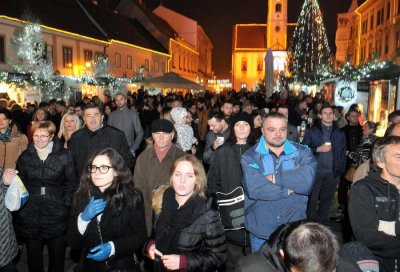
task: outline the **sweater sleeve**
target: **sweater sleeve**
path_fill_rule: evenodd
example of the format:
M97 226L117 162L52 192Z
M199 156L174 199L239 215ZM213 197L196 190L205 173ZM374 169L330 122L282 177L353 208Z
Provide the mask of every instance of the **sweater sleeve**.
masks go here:
M398 237L394 237L384 233L385 232L378 231L379 221L374 205L374 197L369 189L361 181L354 186L353 185L349 203L349 218L356 240L364 244L376 255L385 258L398 258L400 255L400 240Z

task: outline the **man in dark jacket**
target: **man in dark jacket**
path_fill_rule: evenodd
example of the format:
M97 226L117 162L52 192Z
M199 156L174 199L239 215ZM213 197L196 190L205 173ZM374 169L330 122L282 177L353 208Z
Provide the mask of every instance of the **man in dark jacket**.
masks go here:
M318 223L297 221L293 223L283 225L274 232L266 243L256 252L241 259L238 265L234 272L256 272L267 271L272 272L295 271L301 272L314 271L330 271L351 272L360 271L357 265L345 259L339 258L339 244L334 234L326 227Z
M72 134L70 141L68 143L68 148L72 153L76 170L79 177L82 172L86 162L96 150L104 149L108 147L116 149L124 159L126 164L129 169L133 168L134 157L130 150L124 133L116 128L105 125L103 125L103 119L104 117L99 106L93 103L89 103L85 108L83 118L86 126Z
M376 140L373 151L372 158L378 167L380 171L371 171L369 175L364 179L353 185L349 203L349 217L355 238L370 249L378 259L380 267L380 271L386 272L393 271L400 266L400 221L399 215L400 165L400 160L398 159L400 152L400 136L390 136Z
M308 208L308 218L313 220L317 219L321 221L325 221L328 219L331 203L333 199L340 176L344 173L345 169L346 151L346 141L344 133L337 128L333 123L333 108L329 106L324 106L321 110L321 124L312 127L306 130L303 143L311 148L318 161L314 185L309 201Z

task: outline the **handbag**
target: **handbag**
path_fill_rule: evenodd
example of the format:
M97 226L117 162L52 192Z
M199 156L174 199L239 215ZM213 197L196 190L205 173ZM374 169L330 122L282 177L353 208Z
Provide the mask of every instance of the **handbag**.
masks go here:
M10 211L16 211L20 209L28 200L29 196L29 194L26 188L18 175L16 175L13 180L8 189L5 196L5 204L6 208Z
M217 204L219 208L221 219L225 230L236 230L244 228L245 218L244 201L245 197L244 196L244 189L240 186L228 193L216 192Z
M344 178L348 181L352 183L353 181L354 176L358 167L358 165L351 165L349 169L346 172Z

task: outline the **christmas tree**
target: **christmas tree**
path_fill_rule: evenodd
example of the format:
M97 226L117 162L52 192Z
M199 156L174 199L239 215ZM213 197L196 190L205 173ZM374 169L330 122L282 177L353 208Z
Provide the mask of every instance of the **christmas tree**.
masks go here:
M296 81L302 82L307 85L311 85L317 83L331 75L332 69L331 55L321 13L318 2L317 0L305 0L291 42L288 52L288 67L289 71L294 77Z
M20 73L32 74L35 79L49 80L53 73L52 66L52 60L47 58L46 53L46 45L43 39L41 29L37 19L32 16L29 11L25 11L24 15L22 16L25 22L23 29L18 29L14 32L14 36L10 40L11 43L16 53L18 59L9 61L16 71Z

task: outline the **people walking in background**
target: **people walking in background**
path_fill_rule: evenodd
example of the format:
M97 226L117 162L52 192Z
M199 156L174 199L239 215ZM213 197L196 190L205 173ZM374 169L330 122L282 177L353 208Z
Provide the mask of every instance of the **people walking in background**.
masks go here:
M60 129L57 135L60 140L64 143L64 147L67 148L69 139L70 139L73 133L79 130L82 126L81 120L80 119L78 115L74 113L66 112L63 116L61 120Z
M212 206L212 199L206 199L207 178L201 162L193 155L186 154L176 159L171 169L169 184L160 188L155 193L153 199L153 206L155 214L153 237L147 244L146 249L147 256L154 261L154 272L178 270L193 271L214 271L225 262L226 256L225 238L224 231L217 209Z

